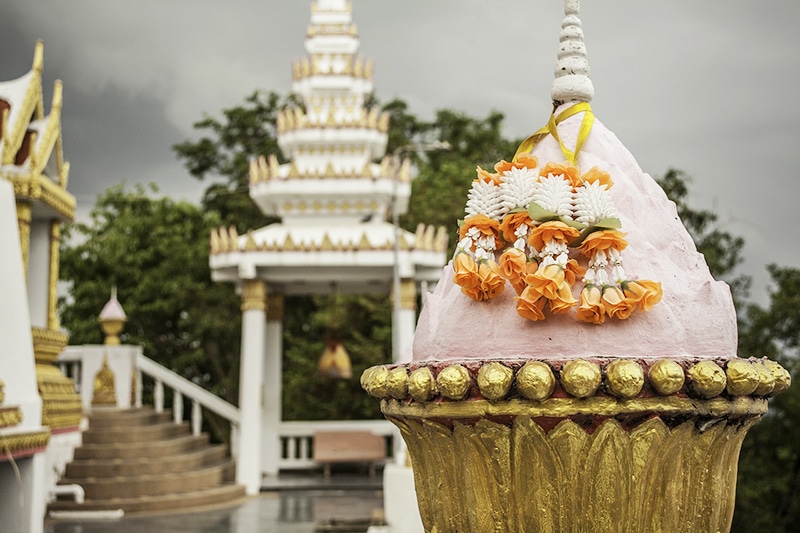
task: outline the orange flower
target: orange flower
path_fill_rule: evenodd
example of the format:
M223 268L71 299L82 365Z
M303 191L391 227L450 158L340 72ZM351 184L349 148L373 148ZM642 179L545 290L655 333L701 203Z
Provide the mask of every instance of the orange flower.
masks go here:
M623 291L619 287L613 286L604 286L602 292L602 300L607 313L610 317L622 320L629 318L636 308L636 304L625 298Z
M506 281L500 274L500 267L493 261L482 261L478 267L478 275L481 279L481 290L486 296L487 300L494 298L501 293L506 286Z
M478 229L483 236L493 236L497 242L499 231L499 222L483 214L478 214L466 217L459 231L460 239L464 239L470 229L474 227Z
M563 175L565 180L569 181L572 187L578 187L582 184L580 177L580 170L573 164L565 160L564 163L558 164L559 163L549 162L540 172L540 176L546 177L550 174L555 176L559 175Z
M581 278L585 275L586 269L579 265L575 259L570 259L567 263L565 270L565 277L566 281L570 286L574 286L577 279Z
M478 165L476 168L478 179L487 183L492 183L499 186L502 180L500 175L491 173L485 170Z
M520 296L515 297L516 303L516 311L524 318L534 321L544 320L545 318L543 311L546 300L539 294L532 290L530 286L522 292Z
M504 240L509 243L515 242L517 238L514 232L523 224L527 224L532 225L532 221L527 211L523 211L521 212L511 213L505 216L501 222L499 228Z
M580 293L580 304L577 310L577 318L584 322L596 324L603 324L605 321L605 308L602 301L602 293L600 287L592 284L587 284Z
M501 275L511 283L518 295L528 285L525 281L529 264L523 252L515 248L507 248L500 257L500 263Z
M566 284L563 268L559 265L555 264L540 267L534 274L526 276L527 283L531 289L549 300L558 299L561 287Z
M566 312L577 304L577 302L574 298L571 286L565 282L559 286L558 291L555 298L550 299L550 308L553 313L564 313Z
M632 304L637 306L639 311L650 311L662 298L662 294L661 283L648 280L639 280L635 281L626 281L621 284L624 295Z
M587 172L582 176L582 181L589 183L599 182L599 184L604 186L609 190L614 184L609 173L606 171L600 169L598 166L593 167Z
M601 230L592 233L587 236L579 248L584 255L588 257L592 257L600 250L606 251L612 248L622 252L627 246L627 241L623 238L628 234L615 230Z
M496 164L494 168L497 173L501 174L514 168L526 168L533 169L538 166L538 159L534 156L530 154L522 154L514 161L509 162L504 160L502 160Z
M577 229L571 227L559 221L550 221L538 225L531 233L527 242L537 250L542 250L547 242L552 241L567 244L579 237L580 233Z
M453 282L461 287L467 289L476 287L480 285L480 279L478 275L478 267L473 258L468 253L457 253L453 260L453 265L454 273Z

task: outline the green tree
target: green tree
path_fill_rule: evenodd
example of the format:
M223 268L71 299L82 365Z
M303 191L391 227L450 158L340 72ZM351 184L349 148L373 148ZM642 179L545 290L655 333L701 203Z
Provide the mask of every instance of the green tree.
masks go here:
M92 211L90 223L76 223L67 226L61 252L61 278L69 283L68 296L60 301L63 326L71 333L71 344L99 344L104 340L96 319L114 286L129 319L120 340L127 344L141 345L146 355L233 403L237 398L240 322L239 301L230 285L211 282L208 264L208 237L210 229L221 224L218 216L185 202L177 202L167 198L152 198L141 185L129 193L119 184L102 193Z
M744 326L740 328L740 356L767 357L777 360L792 374L794 385L771 400L769 413L751 429L744 443L740 458L736 508L732 529L733 533L753 533L766 531L780 533L795 532L800 521L800 388L797 384L800 368L798 353L800 346L800 269L770 265L768 269L773 280L769 298L769 306L765 309L753 304L747 306Z
M205 190L202 202L205 211L217 211L224 225L235 225L240 234L249 229L261 227L269 221L258 209L248 196L249 176L249 162L252 157L263 154L274 154L280 158L276 134L277 113L291 103L297 103L293 97L283 98L273 92L253 91L242 104L222 110L223 120L207 115L193 125L194 129L205 133L199 139L186 141L173 145L173 149L191 175L201 180L208 178L214 180Z

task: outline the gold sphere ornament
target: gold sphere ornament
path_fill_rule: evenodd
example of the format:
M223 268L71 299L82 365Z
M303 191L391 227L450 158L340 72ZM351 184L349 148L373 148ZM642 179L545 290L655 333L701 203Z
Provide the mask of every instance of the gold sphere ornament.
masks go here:
M791 374L777 362L771 360L767 360L763 362L767 368L771 371L775 379L775 385L771 394L778 394L788 389L791 384Z
M743 396L748 395L754 392L758 386L759 382L759 373L755 367L748 361L741 359L733 359L727 363L725 371L727 379L727 385L726 389L728 393L734 396Z
M658 361L651 366L648 374L650 383L653 388L658 394L666 396L674 394L681 390L685 382L685 377L684 370L677 362L666 359Z
M517 373L517 389L524 398L531 400L541 401L547 399L553 393L555 385L555 377L549 365L545 363L537 361L528 361Z
M408 394L408 375L405 367L401 366L393 369L387 374L386 382L387 390L390 396L398 400L405 399Z
M408 391L416 402L428 402L437 392L436 382L430 369L426 367L415 369L408 377Z
M601 384L602 378L600 367L594 363L579 359L567 362L562 368L561 373L561 382L564 389L571 395L578 398L584 398L592 396Z
M382 399L388 396L387 382L389 371L385 366L378 366L366 370L362 375L362 386L371 396Z
M466 368L461 365L456 364L444 368L438 375L436 381L440 393L446 398L454 400L462 400L468 391L471 383L470 375Z
M509 368L497 362L493 362L486 365L482 366L478 373L477 381L480 392L486 399L493 400L499 400L504 398L510 390L513 378L513 371Z
M760 396L766 396L772 393L775 387L775 376L771 369L765 363L765 361L758 361L753 364L759 375L759 382L753 393L754 394Z
M627 399L637 396L642 390L644 383L644 373L640 365L635 360L615 360L606 367L606 385L610 393L620 398Z
M727 385L727 381L726 374L719 365L712 361L702 361L692 366L688 371L691 389L697 394L707 399L717 396L723 392Z

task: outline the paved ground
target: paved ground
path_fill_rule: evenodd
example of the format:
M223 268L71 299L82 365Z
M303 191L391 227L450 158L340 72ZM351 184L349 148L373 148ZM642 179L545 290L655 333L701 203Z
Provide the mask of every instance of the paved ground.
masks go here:
M126 533L168 533L172 532L223 533L313 533L317 531L327 531L321 526L332 520L337 521L368 520L382 513L383 505L381 491L349 488L345 490L332 489L314 490L298 487L280 492L268 492L231 507L174 514L128 517L110 521L87 520L82 521L50 520L45 524L45 533L99 533L103 532Z

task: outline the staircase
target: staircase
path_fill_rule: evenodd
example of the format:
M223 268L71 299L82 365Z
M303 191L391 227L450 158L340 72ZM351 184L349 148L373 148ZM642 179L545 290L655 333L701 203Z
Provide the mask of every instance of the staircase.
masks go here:
M232 502L244 497L244 487L234 484L235 462L229 457L226 444L209 444L207 434L193 436L187 423L174 424L170 413L156 413L152 408L131 409L95 410L89 415L89 427L83 434L83 445L75 450L74 460L68 464L59 485L76 484L83 486L86 501L82 504L59 499L49 505L49 511L104 511L120 509L127 513L165 511Z

